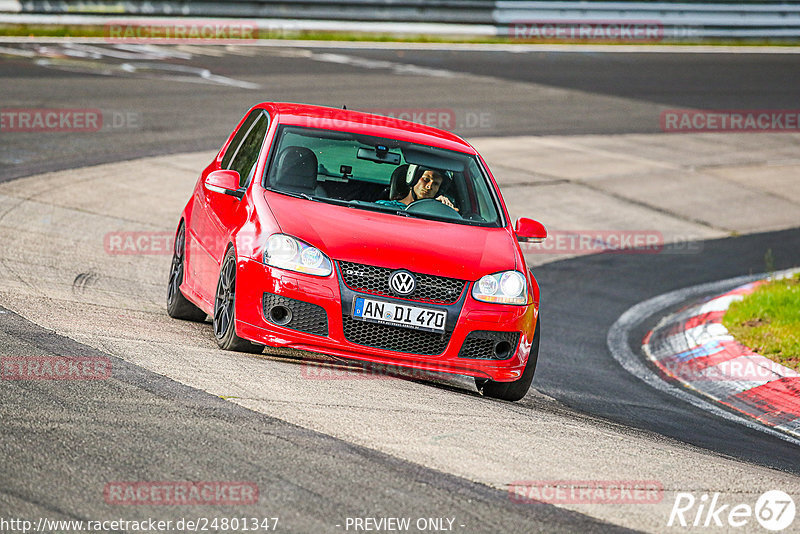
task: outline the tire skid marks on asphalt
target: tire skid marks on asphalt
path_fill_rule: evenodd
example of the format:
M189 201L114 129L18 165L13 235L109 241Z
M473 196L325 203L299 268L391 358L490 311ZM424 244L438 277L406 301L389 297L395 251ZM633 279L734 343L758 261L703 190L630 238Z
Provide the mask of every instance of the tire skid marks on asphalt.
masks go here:
M66 71L108 76L134 76L189 83L198 83L234 87L251 90L261 89L259 84L212 73L209 69L196 66L169 62L170 60L189 61L196 55L217 55L215 54L199 54L190 47L158 46L150 44L118 44L106 46L72 43L62 43L23 45L15 47L0 47L0 54L34 59L35 64L44 68ZM222 55L228 51L219 50L217 54Z
M160 272L169 257L144 255L133 258L123 258L107 254L104 249L103 232L133 227L145 232L169 230L173 213L179 210L182 199L165 193L159 184L162 175L157 172L139 178L145 191L161 191L161 202L173 205L162 210L151 206L146 210L128 209L131 195L124 180L108 180L101 167L91 167L76 171L43 175L34 179L26 178L5 184L0 195L0 241L4 243L5 253L0 260L0 293L18 293L43 297L52 303L84 302L102 306L117 307L124 296L136 295L142 309L149 312L162 312L163 288L159 279L145 285L141 281L146 272ZM85 277L76 278L76 273L95 273L90 281ZM140 193L143 202L148 202L148 193ZM170 166L164 157L160 166ZM63 265L72 265L72 269L64 270ZM103 205L98 204L98 198L104 198Z
M371 70L388 70L394 75L430 77L437 78L467 78L472 82L495 83L502 78L486 75L479 75L470 73L439 68L426 67L409 63L372 59L339 53L323 52L316 52L307 49L293 50L275 48L269 52L279 57L295 57L314 61L337 64Z
M277 50L278 55L303 58L321 62L332 63L373 70L390 70L393 74L402 75L413 75L433 77L451 78L465 76L466 74L451 70L423 67L411 64L382 60L370 59L338 53L322 52L315 52L308 50L295 50L291 51Z
M152 63L132 62L120 65L120 69L126 73L141 74L146 76L175 81L181 81L191 83L208 83L255 90L261 88L259 84L213 74L210 70L191 66L165 63Z
M36 52L31 50L1 46L0 47L0 55L8 55L15 56L32 58L37 56Z
M150 60L175 59L188 60L192 59L192 54L169 49L165 47L161 48L152 45L142 44L116 44L112 46L97 46L84 44L68 43L59 49L70 56L77 57L85 57L95 59L102 59L106 58L128 60ZM56 49L56 53L60 50Z

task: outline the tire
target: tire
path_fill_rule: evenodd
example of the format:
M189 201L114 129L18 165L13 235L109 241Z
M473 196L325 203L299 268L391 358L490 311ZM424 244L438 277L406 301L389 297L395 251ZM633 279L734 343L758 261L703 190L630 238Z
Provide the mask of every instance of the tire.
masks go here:
M169 316L178 319L200 322L204 322L207 314L187 299L180 290L180 286L183 282L185 267L185 225L181 221L175 240L173 254L168 283L167 294L167 311Z
M540 317L537 317L537 321L534 333L534 339L532 344L530 353L523 372L518 380L510 382L498 382L486 379L479 378L475 378L476 387L483 396L514 402L523 398L527 393L530 388L535 371L538 358L540 334L539 323L540 325Z
M236 267L236 256L232 246L226 253L222 263L215 295L213 321L214 333L218 346L225 350L258 353L262 351L264 346L250 342L236 335L235 330Z

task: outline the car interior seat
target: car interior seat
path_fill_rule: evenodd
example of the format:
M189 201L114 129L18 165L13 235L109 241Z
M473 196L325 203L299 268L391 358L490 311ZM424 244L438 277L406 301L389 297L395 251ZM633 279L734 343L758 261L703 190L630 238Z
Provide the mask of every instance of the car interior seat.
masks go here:
M388 198L398 200L406 197L410 190L410 186L408 178L410 164L404 164L397 167L392 173L390 181Z
M289 191L304 193L315 196L327 197L325 189L317 181L318 161L313 151L306 147L290 146L283 149L278 156L276 178L275 184L280 189L285 189Z

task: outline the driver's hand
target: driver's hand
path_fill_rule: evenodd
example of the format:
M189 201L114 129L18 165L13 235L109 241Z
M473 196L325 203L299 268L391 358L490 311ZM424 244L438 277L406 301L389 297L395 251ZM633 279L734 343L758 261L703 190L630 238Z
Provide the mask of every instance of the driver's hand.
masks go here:
M453 209L457 212L459 211L448 198L442 195L441 195L435 199L441 202L447 206Z

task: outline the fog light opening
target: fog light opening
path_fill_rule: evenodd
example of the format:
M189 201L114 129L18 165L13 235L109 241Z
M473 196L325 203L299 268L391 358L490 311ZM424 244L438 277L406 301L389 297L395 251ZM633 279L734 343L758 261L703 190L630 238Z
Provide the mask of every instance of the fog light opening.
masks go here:
M511 344L507 341L501 341L495 344L494 351L495 358L500 359L508 359L511 355L512 348Z
M270 308L269 313L269 317L272 322L277 325L282 326L288 324L292 318L292 314L290 310L284 306L278 305Z

